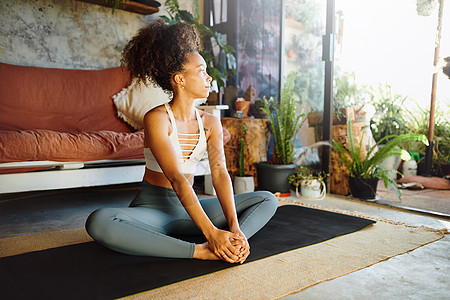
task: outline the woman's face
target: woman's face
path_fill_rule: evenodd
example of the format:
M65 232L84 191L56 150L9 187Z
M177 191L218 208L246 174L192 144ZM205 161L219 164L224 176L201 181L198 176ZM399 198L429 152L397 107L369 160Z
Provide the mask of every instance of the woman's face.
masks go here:
M207 98L209 94L212 77L207 74L206 69L206 64L202 56L196 52L191 52L188 56L187 62L185 64L183 74L182 72L183 80L184 91L192 95L195 99L202 98Z

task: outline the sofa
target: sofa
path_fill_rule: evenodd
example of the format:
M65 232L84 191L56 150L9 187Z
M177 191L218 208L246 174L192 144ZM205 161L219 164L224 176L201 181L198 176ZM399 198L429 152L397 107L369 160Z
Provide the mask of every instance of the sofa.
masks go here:
M141 85L129 81L129 73L120 67L97 70L85 70L63 69L22 66L0 63L0 111L0 193L5 193L127 183L142 181L144 169L142 116L147 110L168 100L168 95L158 89ZM210 173L206 157L195 175L206 175ZM144 97L157 100L152 102L139 101ZM208 186L209 193L213 193L212 186Z

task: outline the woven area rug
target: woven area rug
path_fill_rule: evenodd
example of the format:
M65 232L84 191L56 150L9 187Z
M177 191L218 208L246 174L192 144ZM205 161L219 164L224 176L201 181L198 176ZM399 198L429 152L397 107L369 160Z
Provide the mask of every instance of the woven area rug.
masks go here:
M201 276L190 278L133 295L127 298L143 299L217 298L271 299L299 291L317 283L344 275L399 254L407 252L426 244L442 238L443 234L424 229L379 222L370 226L360 224L364 229L352 233L343 235L314 244L313 237L322 228L326 227L326 218L320 223L312 224L308 231L312 233L306 247L287 249L282 253L263 258L259 257L243 265L230 267L220 267ZM72 265L64 267L64 260L58 257L58 253L74 253L74 260L78 250L87 250L98 251L100 246L90 241L83 228L69 230L9 238L0 240L0 277L8 278L6 263L1 268L2 262L11 263L10 259L17 259L23 256L44 255L49 262L54 261L61 269L61 276L69 277L73 274L84 274L82 270L70 271L78 268ZM133 269L130 265L143 263L134 257L112 254L119 257L122 264L109 272L122 273L124 286L133 276ZM76 281L95 280L95 270L89 270L85 278L67 278L67 282L73 281L72 287L77 287ZM34 284L47 285L50 278L34 276L29 277L25 274L22 279L26 281L38 281ZM107 296L108 287L99 285L95 294L97 299L110 299L115 297ZM112 251L101 248L104 254L111 255ZM67 291L67 299L77 294ZM326 217L338 215L324 211ZM19 285L14 289L19 291L21 287L20 283L14 282ZM52 298L52 293L48 293L46 298ZM66 252L68 248L76 251ZM289 211L293 211L294 207L289 207ZM347 219L341 215L336 217ZM71 257L63 258L70 261ZM99 293L105 297L98 297ZM133 294L129 293L121 296Z

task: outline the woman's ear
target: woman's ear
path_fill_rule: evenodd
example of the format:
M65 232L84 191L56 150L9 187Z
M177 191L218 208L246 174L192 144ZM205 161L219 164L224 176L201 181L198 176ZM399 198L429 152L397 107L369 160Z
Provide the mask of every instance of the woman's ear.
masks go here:
M183 86L184 86L184 79L182 75L183 74L178 73L173 76L173 79L176 85Z

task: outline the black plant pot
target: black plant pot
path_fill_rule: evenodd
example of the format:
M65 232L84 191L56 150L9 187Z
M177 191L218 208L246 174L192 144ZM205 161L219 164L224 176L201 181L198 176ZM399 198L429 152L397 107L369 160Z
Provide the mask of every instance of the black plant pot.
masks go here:
M258 187L259 190L266 190L275 193L275 192L286 193L290 192L290 185L288 181L289 176L294 173L294 169L298 166L294 164L285 165L271 164L265 162L258 162L256 165L257 169L257 173Z
M380 179L376 178L368 178L350 177L349 180L349 184L352 196L356 198L363 199L375 199L376 195L378 180Z

